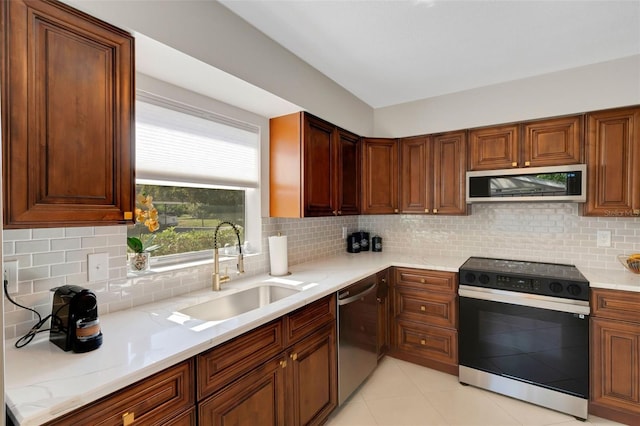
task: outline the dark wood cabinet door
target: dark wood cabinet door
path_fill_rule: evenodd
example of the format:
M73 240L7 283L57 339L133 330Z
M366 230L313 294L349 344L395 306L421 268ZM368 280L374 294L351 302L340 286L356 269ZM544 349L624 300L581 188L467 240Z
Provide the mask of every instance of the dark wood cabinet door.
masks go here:
M337 198L335 181L337 177L337 173L335 165L337 156L333 134L335 127L329 123L309 115L305 117L304 130L304 213L305 217L322 216L328 216L337 214L336 202Z
M338 198L337 203L338 215L357 215L360 211L360 174L359 136L346 131L342 129L338 129L336 133L338 148L338 155L337 168L338 176L336 184L336 190Z
M194 417L192 411L195 405L194 382L194 365L193 360L189 359L119 391L45 424L49 426L56 425L93 426L122 425L125 418L134 421L136 425L148 425L189 424Z
M591 388L590 413L628 424L640 424L640 324L596 318L591 318Z
M523 124L523 159L520 163L520 167L528 167L551 166L573 164L580 164L583 160L583 116L573 116L527 123Z
M266 362L215 394L198 404L198 425L203 426L248 425L282 426L285 422L285 378L286 362L282 356Z
M438 135L433 138L433 199L432 212L436 214L463 215L467 212L466 198L466 131Z
M583 214L591 216L601 216L624 217L640 216L640 147L640 108L630 108L590 113L587 117L587 137L586 144L587 176L587 200L583 209Z
M389 268L377 274L378 289L377 290L378 312L377 348L378 354L378 360L385 356L390 347L390 328L389 324L390 318L390 298L389 275Z
M469 130L469 170L486 170L512 168L518 166L519 152L519 129L518 125L508 125L502 126Z
M396 139L372 138L362 140L363 159L362 164L363 173L362 188L362 214L392 214L398 212L398 144Z
M431 140L429 136L422 136L420 137L406 138L399 140L400 150L400 178L401 182L400 199L400 211L403 213L430 213L432 208L432 197L433 177Z
M134 56L133 37L127 33L58 2L26 0L2 2L2 112L4 156L4 228L22 228L120 223L130 222L134 201L134 73Z
M306 425L322 425L337 405L337 366L335 324L331 325L301 341L289 350L287 372L288 378L287 399L292 417L288 424L297 426Z

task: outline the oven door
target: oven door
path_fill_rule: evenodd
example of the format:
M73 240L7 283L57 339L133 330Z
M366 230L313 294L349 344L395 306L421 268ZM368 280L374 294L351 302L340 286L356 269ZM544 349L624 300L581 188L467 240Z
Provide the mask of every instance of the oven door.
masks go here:
M589 306L587 301L575 301L535 295L466 286L460 286L459 349L459 364L476 370L542 387L581 398L588 398L589 386L589 329L588 322Z

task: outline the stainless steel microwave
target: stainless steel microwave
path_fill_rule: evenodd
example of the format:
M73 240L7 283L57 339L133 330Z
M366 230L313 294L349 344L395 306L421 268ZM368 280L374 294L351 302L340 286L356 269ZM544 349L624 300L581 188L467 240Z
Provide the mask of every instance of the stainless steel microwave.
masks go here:
M563 201L586 202L586 164L576 165L493 170L483 171L471 171L466 173L466 203L493 202Z

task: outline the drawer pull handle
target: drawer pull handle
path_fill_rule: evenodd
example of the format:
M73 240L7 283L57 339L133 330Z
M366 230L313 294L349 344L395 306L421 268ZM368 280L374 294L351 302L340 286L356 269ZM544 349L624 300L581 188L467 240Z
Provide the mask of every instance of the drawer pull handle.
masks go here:
M123 426L128 426L134 423L135 419L135 414L132 412L126 412L126 413L122 415Z
M426 341L425 339L421 339L420 342L420 344L424 346L425 344L426 346Z
M296 353L294 353L290 355L291 359L295 361L298 359L298 354Z
M280 363L281 368L286 368L287 364L287 361L285 360L281 360Z
M420 308L421 311L426 311L426 307L423 305L421 305Z

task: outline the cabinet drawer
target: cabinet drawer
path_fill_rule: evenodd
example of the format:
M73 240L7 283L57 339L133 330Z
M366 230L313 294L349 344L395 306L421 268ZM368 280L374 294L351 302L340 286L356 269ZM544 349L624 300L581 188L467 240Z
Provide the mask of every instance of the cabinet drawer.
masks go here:
M422 289L429 290L452 293L456 293L457 289L457 273L406 268L396 268L395 277L395 284L400 285L416 287Z
M190 424L176 421L181 420L185 410L195 405L193 389L193 361L191 359L114 393L94 403L90 404L47 424L52 425L122 425L125 414L132 414L136 425L155 425L178 424Z
M591 309L592 315L597 317L615 319L634 322L640 322L640 293L617 290L592 289L591 300Z
M293 312L285 317L285 345L288 346L294 343L313 331L329 323L335 322L336 318L336 305L335 296L331 295Z
M280 353L284 348L282 336L282 322L278 320L246 333L218 347L212 349L197 356L198 400L204 398L222 387L232 380L261 364Z
M402 318L432 325L452 328L456 328L457 322L456 295L423 291L405 287L397 286L395 289L395 311L396 315Z
M420 324L402 320L397 320L395 333L396 339L396 348L400 351L413 356L429 360L433 360L452 365L457 365L458 361L458 351L457 332L451 329Z

